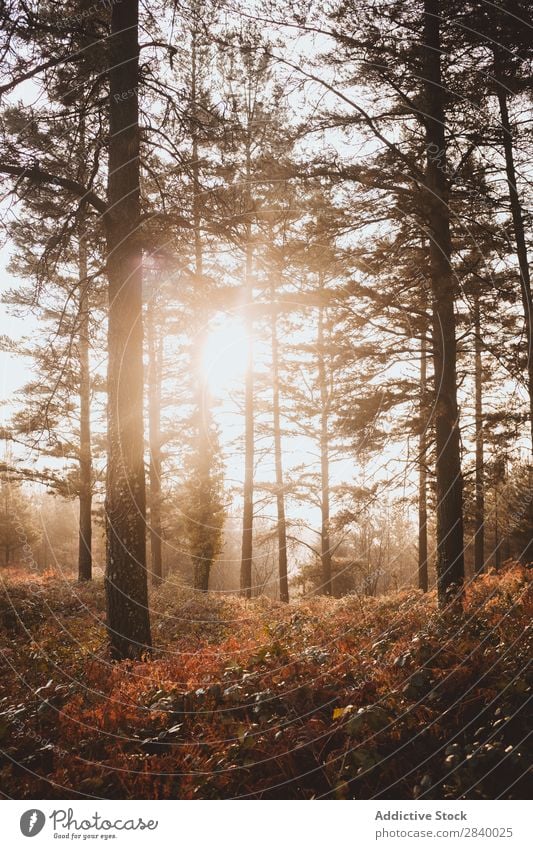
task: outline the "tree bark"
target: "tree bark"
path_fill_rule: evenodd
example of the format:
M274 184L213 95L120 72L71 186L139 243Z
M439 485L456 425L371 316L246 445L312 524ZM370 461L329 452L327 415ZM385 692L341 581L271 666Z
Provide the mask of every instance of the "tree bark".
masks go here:
M459 417L457 399L457 357L454 278L451 263L450 215L448 203L448 181L446 175L446 153L444 95L441 67L440 0L424 0L424 25L425 89L424 120L426 132L426 199L430 237L430 271L432 294L432 333L435 382L437 526L437 581L439 605L443 607L454 599L459 600L464 578L463 525L463 490L460 449Z
M209 309L204 272L204 249L202 231L202 193L200 181L200 156L198 138L198 82L197 29L192 30L191 63L191 95L193 124L192 129L192 164L193 192L192 205L194 232L195 282L199 296L198 303L199 330L195 342L194 362L196 419L196 448L195 469L198 479L197 484L204 489L199 498L203 506L197 519L205 529L206 538L212 536L214 520L211 507L211 486L213 470L212 463L213 458L210 437L210 429L212 415L208 382L204 369L203 357L208 335ZM200 546L200 550L194 553L194 588L201 592L208 592L213 557L211 553L213 549L207 539L205 544Z
M324 306L319 305L317 342L318 354L318 373L320 400L320 451L321 473L321 590L323 595L332 595L332 560L329 528L330 520L330 493L329 470L329 397L325 359ZM320 274L320 293L324 288L322 276Z
M513 138L509 117L506 92L504 84L501 80L497 87L497 92L503 136L503 143L506 167L506 172L518 263L519 268L527 347L527 371L531 443L531 449L533 452L533 303L531 289L531 282L525 233L523 211L518 192L514 159ZM495 77L499 73L496 60Z
M427 408L427 340L425 329L422 335L420 352L421 356L420 369L420 402L419 407L420 421L419 444L419 489L418 512L419 523L418 534L418 587L424 592L428 592L428 542L427 519Z
M254 451L255 445L254 422L254 356L253 333L253 282L252 273L253 265L251 192L250 188L251 172L251 129L249 126L246 153L246 198L247 218L245 228L245 322L247 341L244 410L245 442L245 468L244 473L242 538L240 583L242 595L246 598L251 598L252 594L253 528L254 492Z
M148 603L146 559L146 503L143 446L143 350L142 327L142 256L138 231L140 223L138 95L138 1L131 1L112 4L109 46L110 122L109 151L108 206L106 214L107 268L109 287L108 352L108 451L106 509L107 553L106 573L107 623L112 655L117 659L142 657L152 647Z
M474 550L474 570L477 575L484 570L484 444L483 421L483 386L481 330L479 293L475 291L474 300L475 368L475 497Z
M85 224L82 217L79 228L78 259L80 292L79 297L79 370L80 422L79 469L80 478L79 493L79 536L78 559L78 576L80 581L87 581L92 579L92 465L90 413L91 409L90 390L89 333L89 291L87 257L87 238L84 230Z
M495 568L499 570L501 563L501 554L500 547L501 545L499 523L499 492L498 485L496 482L494 493L495 508L494 509L494 523L495 527L494 542Z
M157 336L154 313L157 309L154 300L156 293L151 292L148 300L146 313L147 323L148 361L148 392L149 446L150 460L149 469L150 491L150 541L151 563L151 581L154 586L160 586L163 578L162 563L161 485L162 462L161 449L161 407L162 347Z
M274 302L274 291L272 291L271 345L272 359L272 399L274 450L276 485L278 554L279 586L280 601L289 602L287 548L287 529L285 507L284 484L281 433L279 362L279 345L277 329L277 314Z

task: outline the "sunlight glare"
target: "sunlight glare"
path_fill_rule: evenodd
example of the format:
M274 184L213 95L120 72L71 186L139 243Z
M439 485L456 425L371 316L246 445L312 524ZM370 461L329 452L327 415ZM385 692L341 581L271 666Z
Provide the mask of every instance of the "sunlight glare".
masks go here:
M211 392L218 397L233 387L238 382L242 382L246 368L247 346L247 336L242 320L234 316L226 316L211 327L205 345L203 357L203 370Z

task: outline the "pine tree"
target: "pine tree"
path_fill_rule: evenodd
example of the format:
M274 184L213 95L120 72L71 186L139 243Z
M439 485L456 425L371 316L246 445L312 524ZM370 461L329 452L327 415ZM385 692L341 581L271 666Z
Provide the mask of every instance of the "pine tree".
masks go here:
M2 473L0 477L0 550L3 556L3 565L8 566L19 563L26 565L36 562L31 548L39 541L40 533L32 503L25 493L21 483L7 473Z
M105 221L107 248L107 272L109 284L108 345L108 453L106 494L107 558L106 572L107 622L112 654L117 658L140 657L151 648L150 620L148 607L145 533L146 511L143 445L143 340L142 317L142 253L138 233L140 224L138 91L139 81L138 2L113 4L109 42L109 167Z

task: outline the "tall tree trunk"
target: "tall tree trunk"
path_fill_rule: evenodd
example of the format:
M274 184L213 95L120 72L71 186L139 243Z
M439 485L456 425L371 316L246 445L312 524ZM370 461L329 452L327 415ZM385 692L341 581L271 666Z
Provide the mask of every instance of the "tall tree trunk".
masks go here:
M146 315L148 351L148 395L149 443L150 463L149 468L150 490L150 526L151 578L153 586L159 586L162 582L162 534L161 511L161 476L162 468L161 445L161 410L162 346L158 337L155 324L155 317L156 305L154 301L156 295L153 291L148 297Z
M245 444L245 468L244 473L242 538L240 583L242 596L250 599L252 595L253 526L254 495L254 361L253 326L253 280L252 276L253 264L251 191L250 187L251 173L251 130L249 126L246 154L246 196L247 218L245 230L245 322L247 341L244 408Z
M494 497L495 502L494 515L495 530L494 543L495 567L498 571L501 565L501 553L500 548L501 544L499 522L499 488L498 483L495 484Z
M516 254L520 275L520 289L524 314L524 326L526 334L527 354L527 387L529 398L529 419L531 442L530 451L533 455L533 300L531 294L531 280L524 225L524 215L516 181L516 170L514 161L513 136L507 103L507 95L504 81L500 72L500 64L496 53L494 60L495 67L494 74L498 82L497 86L498 102L500 109L500 118L503 134L503 147L505 155L505 168L509 190L509 197L516 248ZM526 512L530 525L533 526L533 498L529 498L526 507ZM498 550L498 559L500 554Z
M424 106L426 135L426 200L430 233L430 271L432 294L432 336L435 380L437 527L437 579L439 606L443 607L453 599L458 599L464 579L463 524L463 490L460 451L459 417L457 399L455 288L451 259L450 219L446 159L445 116L443 98L444 90L441 72L440 0L424 0L424 12L425 102Z
M421 355L420 368L420 402L419 406L420 420L419 443L419 489L418 512L419 523L418 534L418 587L424 592L428 592L428 541L427 518L427 412L427 340L426 331L424 328L422 335L420 351Z
M328 387L325 357L325 335L324 331L325 317L325 309L322 303L319 307L317 343L318 353L318 373L320 400L320 450L321 474L321 590L324 595L332 595L332 559L329 527L330 523L330 492L329 469L329 407L330 401ZM320 293L322 294L324 287L322 275L320 275Z
M79 297L79 360L80 430L79 463L80 484L79 489L79 535L78 558L78 576L80 581L87 581L92 579L92 465L90 412L91 408L90 395L89 330L89 291L87 257L87 240L85 232L85 223L82 217L79 227L78 258L80 292Z
M274 301L275 294L272 289L271 349L272 357L272 399L274 450L276 485L277 522L279 584L279 591L280 601L289 602L287 550L287 529L285 509L284 483L281 436L279 361L279 345L277 329L277 313Z
M480 573L484 570L484 444L483 421L483 385L480 307L479 294L476 290L474 297L475 371L475 480L474 567L475 574Z
M192 206L194 231L195 280L198 295L199 308L198 312L199 330L195 342L194 362L196 421L196 455L194 469L198 479L196 484L203 489L205 497L199 496L203 506L197 519L205 529L206 536L211 536L214 519L211 506L212 461L213 457L210 433L212 414L208 381L205 373L203 358L208 335L209 307L203 261L202 212L202 193L200 181L200 167L198 135L199 123L197 104L198 86L197 29L192 30L191 69L192 133L192 157L193 201ZM212 563L211 546L205 543L194 555L194 588L201 592L208 592Z
M531 289L531 282L524 226L524 218L516 181L516 171L514 162L513 139L508 110L506 91L504 81L499 81L497 88L497 92L503 136L503 143L506 167L506 171L516 248L517 257L519 268L527 347L527 371L531 441L531 449L533 452L533 303ZM499 70L495 59L496 68L494 73L498 79Z
M145 528L146 522L146 507L143 442L142 253L139 233L140 217L138 99L138 1L130 0L112 5L109 45L110 124L109 145L108 208L106 215L107 269L109 283L108 362L108 453L106 507L107 551L106 575L107 623L112 655L116 658L140 658L151 648L151 639L147 584Z

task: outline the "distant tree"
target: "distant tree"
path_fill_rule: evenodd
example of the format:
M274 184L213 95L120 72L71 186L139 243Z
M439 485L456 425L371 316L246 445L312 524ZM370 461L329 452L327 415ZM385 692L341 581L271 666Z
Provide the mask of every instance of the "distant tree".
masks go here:
M8 474L1 474L0 479L0 550L2 554L4 565L8 566L21 561L26 563L34 558L32 547L40 540L40 533L33 503L25 493L22 484L16 479L11 478Z
M254 343L256 310L261 269L260 245L263 204L267 205L268 189L280 179L272 166L280 152L280 138L283 131L286 135L284 101L286 94L274 73L268 49L269 45L258 24L251 22L225 34L221 86L228 104L225 120L225 141L221 148L221 172L224 176L224 187L218 196L229 218L228 237L239 250L242 258L241 287L241 305L248 343L246 362L243 412L244 424L244 467L241 569L241 592L246 597L252 597L252 586L254 503L254 472L256 461L256 421L257 391L254 367Z
M211 567L220 553L222 540L222 529L225 517L225 502L223 486L223 470L217 429L213 424L204 438L202 434L202 452L192 443L193 450L185 460L185 468L186 478L181 495L183 519L189 554L193 562L194 587L204 593L208 590ZM205 431L207 426L205 420L194 431Z

